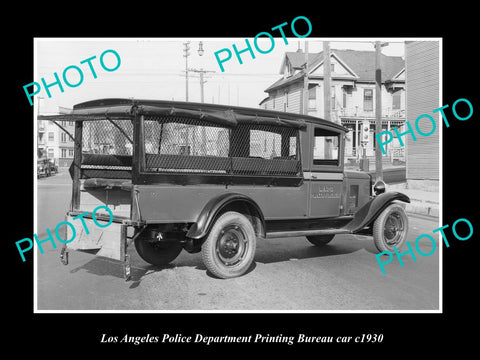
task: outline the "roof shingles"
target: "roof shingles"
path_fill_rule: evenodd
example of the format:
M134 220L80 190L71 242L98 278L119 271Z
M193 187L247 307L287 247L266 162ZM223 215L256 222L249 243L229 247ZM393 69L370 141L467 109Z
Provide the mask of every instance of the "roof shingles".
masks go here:
M375 81L375 51L341 50L332 49L331 53L335 55L338 59L351 69L358 77L358 81ZM390 80L405 67L405 60L401 57L382 55L381 61L382 77L382 82ZM302 69L305 63L305 53L296 51L298 52L286 52L284 62L288 60L294 69ZM299 73L287 78L282 77L265 90L266 91L285 85L302 77L302 73ZM309 53L308 60L310 69L313 70L323 61L323 52L318 53Z

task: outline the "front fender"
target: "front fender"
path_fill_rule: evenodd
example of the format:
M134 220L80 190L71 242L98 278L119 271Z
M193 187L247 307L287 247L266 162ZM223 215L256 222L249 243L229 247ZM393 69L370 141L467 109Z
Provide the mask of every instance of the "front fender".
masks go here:
M237 202L240 203L246 204L250 212L257 217L261 223L261 228L262 236L265 237L265 222L263 214L257 203L252 199L244 194L236 193L223 193L209 200L202 210L195 223L190 228L186 236L192 239L200 239L207 235L213 225L215 219L221 210L227 206Z
M346 227L349 231L353 233L357 232L361 230L372 223L386 207L390 205L393 201L398 200L403 202L410 203L409 197L402 193L396 192L386 192L375 197L359 209L355 214L353 219Z

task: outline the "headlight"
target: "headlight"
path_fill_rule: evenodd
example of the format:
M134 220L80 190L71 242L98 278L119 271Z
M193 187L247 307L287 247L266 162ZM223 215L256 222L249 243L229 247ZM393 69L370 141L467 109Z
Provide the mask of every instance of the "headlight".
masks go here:
M379 195L385 192L386 188L386 184L381 180L379 180L374 184L373 188L375 195Z

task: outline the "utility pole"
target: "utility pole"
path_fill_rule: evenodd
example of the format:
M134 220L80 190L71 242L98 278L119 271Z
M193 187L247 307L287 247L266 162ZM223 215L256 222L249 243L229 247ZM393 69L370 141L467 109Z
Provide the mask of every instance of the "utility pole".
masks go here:
M213 73L216 71L208 71L204 70L201 68L200 70L194 69L189 69L189 71L199 73L200 81L200 87L201 103L204 103L204 85L206 82L206 80L204 80L204 74L208 72ZM201 126L201 154L206 156L207 152L207 139L206 130L205 126Z
M382 81L381 72L381 48L389 43L383 43L379 41L375 41L375 80L376 84L375 93L376 104L375 111L376 122L375 133L379 135L382 131L382 106L381 85ZM383 180L383 173L382 154L378 141L375 147L376 173L376 181Z
M324 71L324 119L330 121L331 121L331 70L330 51L330 47L329 42L323 40L323 51L324 61L323 65Z
M196 69L188 69L188 71L195 72L199 73L200 81L200 87L201 103L204 103L204 84L208 81L204 80L204 75L207 73L213 73L216 71L210 71L204 70L201 68L200 70Z
M183 52L184 50L184 54L183 57L185 57L185 70L186 88L186 94L185 98L188 103L188 100L188 59L190 47L190 42L186 42L182 44L184 45L184 47Z
M303 95L304 100L303 109L303 113L308 116L309 93L309 87L308 76L309 72L308 55L309 50L308 47L308 41L306 41L305 44L305 64L304 85L304 97Z

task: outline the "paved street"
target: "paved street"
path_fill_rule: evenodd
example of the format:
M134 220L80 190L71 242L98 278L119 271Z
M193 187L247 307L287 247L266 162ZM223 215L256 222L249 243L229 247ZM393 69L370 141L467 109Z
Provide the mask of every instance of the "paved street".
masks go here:
M132 263L132 281L126 282L123 278L122 266L120 262L80 252L71 252L67 267L59 262L59 248L52 249L50 243L45 243L45 254L37 253L37 305L39 310L318 310L437 310L439 306L439 250L427 257L418 256L415 263L410 255L402 257L406 266L401 267L396 259L386 266L386 275L382 274L375 257L376 250L371 237L338 236L325 248L314 247L303 237L258 241L254 264L248 274L234 279L222 280L211 277L202 263L200 254L190 254L183 252L168 268L156 268L139 259L133 246L129 247ZM49 178L38 180L38 233L40 240L46 237L45 228L53 229L62 220L70 200L71 187L68 172L62 172ZM433 218L410 216L410 227L408 239L412 244L420 234L430 234L433 229L439 227L438 220ZM432 245L419 243L424 254L430 251Z

